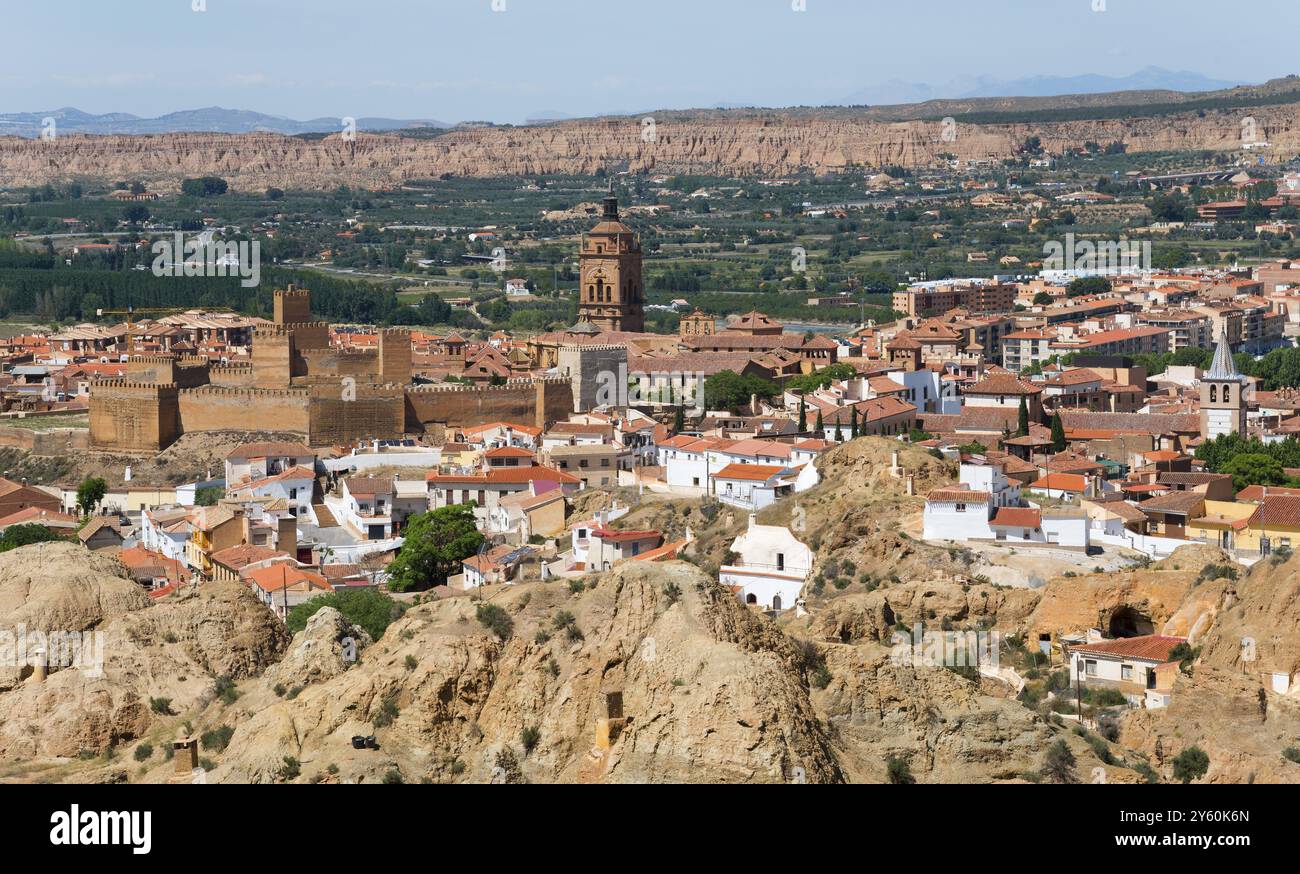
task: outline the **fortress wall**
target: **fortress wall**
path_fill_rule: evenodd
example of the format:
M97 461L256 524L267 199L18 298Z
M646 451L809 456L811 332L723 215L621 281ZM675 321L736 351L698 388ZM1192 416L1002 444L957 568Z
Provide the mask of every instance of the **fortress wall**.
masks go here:
M587 412L600 404L601 396L602 378L616 377L615 386L619 385L620 375L626 368L628 361L628 350L626 346L612 344L590 345L565 344L558 347L557 360L559 371L567 375L572 382L571 412Z
M572 413L573 399L571 383L567 378L548 378L537 380L517 380L502 386L426 386L407 390L408 417L412 420L407 426L412 430L430 430L431 426L463 427L504 421L543 427L550 422L565 419Z
M124 380L95 382L91 387L90 430L90 443L93 448L129 451L159 451L174 442L182 434L178 402L178 389L174 383L156 385Z
M304 350L313 349L331 349L329 326L326 322L309 322L287 324L283 326L293 337L296 350L300 353Z
M401 385L358 385L344 392L339 385L320 384L311 387L309 443L314 446L347 445L360 440L401 438L406 432L405 395Z
M372 350L349 352L326 348L304 350L301 354L311 377L324 376L351 376L359 381L364 380L368 382L379 376L379 363L378 354Z
M276 389L209 386L182 392L179 399L179 419L184 431L246 430L250 431L273 430L307 434L310 429L308 414L308 392L300 389Z
M255 331L252 349L253 385L262 388L281 388L286 387L293 372L293 341L291 335L283 329L262 327Z

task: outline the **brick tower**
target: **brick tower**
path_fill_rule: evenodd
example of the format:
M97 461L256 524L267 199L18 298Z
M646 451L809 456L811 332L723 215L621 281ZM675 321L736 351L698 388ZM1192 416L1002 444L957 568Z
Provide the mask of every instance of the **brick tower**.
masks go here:
M634 231L620 221L617 196L613 193L612 184L605 200L602 220L584 237L580 250L580 273L579 322L589 322L604 331L642 332L644 328L644 293L642 281L642 252Z

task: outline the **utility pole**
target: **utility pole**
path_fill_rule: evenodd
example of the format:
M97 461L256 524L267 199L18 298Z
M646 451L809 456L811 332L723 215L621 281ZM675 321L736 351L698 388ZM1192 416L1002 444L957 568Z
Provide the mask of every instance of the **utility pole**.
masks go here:
M1082 679L1085 672L1085 661L1080 658L1076 671L1076 699L1079 722L1080 726L1084 726L1084 715L1082 707L1081 693Z

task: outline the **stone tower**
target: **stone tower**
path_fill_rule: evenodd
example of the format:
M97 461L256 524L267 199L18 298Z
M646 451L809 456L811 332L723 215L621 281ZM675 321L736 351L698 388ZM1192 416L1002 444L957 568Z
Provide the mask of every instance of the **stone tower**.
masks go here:
M589 322L604 331L642 332L644 328L644 291L642 281L642 252L634 231L620 221L617 198L613 191L612 185L605 199L602 220L584 237L580 250L580 271L579 322Z
M1246 381L1237 371L1232 358L1226 332L1221 332L1211 367L1201 378L1200 389L1200 430L1204 439L1213 439L1224 434L1235 433L1244 435L1246 431L1247 407L1245 396Z
M273 322L278 325L295 324L304 324L312 321L310 313L310 292L290 284L286 290L276 289L273 296Z

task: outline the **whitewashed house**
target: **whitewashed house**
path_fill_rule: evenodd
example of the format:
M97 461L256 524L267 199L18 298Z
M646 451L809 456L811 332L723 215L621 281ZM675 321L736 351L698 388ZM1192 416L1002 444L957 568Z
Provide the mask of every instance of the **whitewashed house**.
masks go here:
M394 490L392 480L370 477L352 477L341 481L341 501L336 506L341 507L341 514L337 513L339 520L368 540L385 540L392 537L393 521L392 513Z
M709 473L712 466L710 451L717 441L713 439L678 435L658 444L658 464L665 468L665 481L671 487L700 490L701 495L708 489Z
M711 491L714 497L726 504L754 511L773 505L780 498L793 494L799 472L786 466L733 463L717 471L711 478Z
M228 488L228 497L241 500L269 499L286 501L289 513L299 519L315 524L316 520L312 508L312 501L315 473L313 469L303 466L295 466L259 479L241 482Z
M743 603L758 606L765 610L778 611L794 607L811 572L813 557L812 550L796 538L787 527L758 525L755 514L750 513L748 530L732 543L730 550L739 557L735 563L719 568L720 584L731 588Z
M186 562L187 544L191 541L193 528L190 522L190 513L188 509L178 507L142 510L139 537L140 546L181 562Z
M1090 545L1090 520L1085 512L1071 508L1045 511L1036 506L1022 506L1019 483L1006 477L1001 467L995 463L970 462L962 464L960 470L961 482L958 486L932 490L927 497L923 518L923 538L927 540L945 540L957 542L982 541L1016 544L1050 546L1086 552Z
M1167 706L1170 700L1172 687L1178 671L1178 664L1170 661L1170 653L1178 645L1186 642L1186 638L1155 635L1148 635L1122 639L1096 641L1070 647L1071 670L1070 675L1072 683L1081 680L1084 686L1118 689L1133 705L1154 708Z

